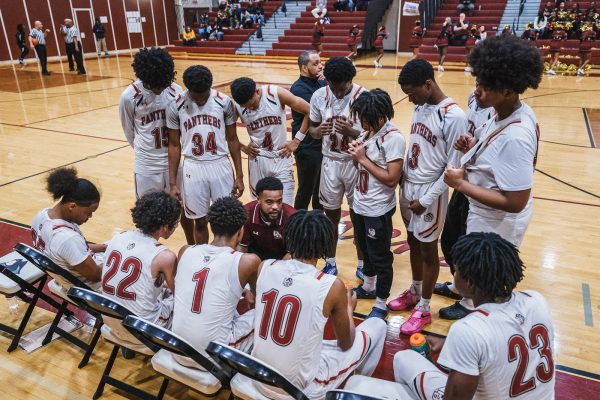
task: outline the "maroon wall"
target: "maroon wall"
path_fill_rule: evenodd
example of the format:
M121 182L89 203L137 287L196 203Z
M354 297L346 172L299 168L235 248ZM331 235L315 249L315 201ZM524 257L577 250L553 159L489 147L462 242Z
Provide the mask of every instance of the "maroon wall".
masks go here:
M52 31L47 38L47 48L48 56L65 55L64 44L62 37L58 31L65 18L73 18L74 12L71 8L71 2L73 8L91 9L93 18L104 16L108 17L108 22L103 24L106 29L106 40L109 51L139 48L143 46L162 46L167 45L178 38L175 10L173 0L22 0L0 0L0 10L5 26L7 39L4 35L4 31L0 29L0 61L11 60L8 45L12 52L12 59L17 60L19 52L15 39L16 25L22 22L28 35L35 20L41 20L44 26ZM143 40L142 33L128 33L125 11L139 11L141 16L145 18L147 22L142 22ZM93 41L93 32L85 32L85 40ZM28 58L35 57L34 52L30 51Z

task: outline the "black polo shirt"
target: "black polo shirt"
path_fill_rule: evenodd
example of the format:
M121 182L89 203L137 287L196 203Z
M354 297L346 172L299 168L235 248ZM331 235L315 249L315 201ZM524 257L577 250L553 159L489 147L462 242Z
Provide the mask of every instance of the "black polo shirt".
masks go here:
M327 86L326 81L321 81L307 77L301 76L298 80L294 82L290 89L291 93L303 99L309 103L314 92L322 87ZM316 150L320 151L322 146L322 140L313 138L306 132L306 137L300 144L296 151L307 150ZM294 137L301 126L305 115L292 110L292 116L293 120L292 125L292 137Z

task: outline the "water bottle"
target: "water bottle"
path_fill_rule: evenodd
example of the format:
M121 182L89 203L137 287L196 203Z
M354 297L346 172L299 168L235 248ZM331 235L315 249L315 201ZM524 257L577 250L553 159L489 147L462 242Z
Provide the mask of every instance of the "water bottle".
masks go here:
M409 341L410 343L411 349L415 351L423 356L427 358L429 353L429 346L424 335L420 333L416 333L411 336Z
M7 295L6 299L8 307L9 312L12 316L18 314L19 310L19 301L18 297L14 296L10 296L9 298Z

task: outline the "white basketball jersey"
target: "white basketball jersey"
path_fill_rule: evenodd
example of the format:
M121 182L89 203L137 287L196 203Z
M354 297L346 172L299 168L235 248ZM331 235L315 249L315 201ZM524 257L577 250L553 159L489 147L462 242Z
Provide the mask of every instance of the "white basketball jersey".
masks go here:
M412 121L408 151L404 165L404 177L411 183L423 184L436 181L443 173L448 163L458 166L459 161L458 152L452 147L460 135L468 132L468 125L465 113L460 108L452 99L448 97L436 105L427 104L419 106L415 106Z
M150 90L144 88L141 81L137 80L126 88L121 96L119 110L122 126L128 139L133 133L133 146L135 153L135 173L149 173L166 171L168 164L168 138L166 130L166 106L175 99L182 91L181 87L173 83L158 96Z
M479 107L476 100L474 92L469 95L468 101L467 116L469 126L468 133L473 137L475 133L475 130L496 115L495 109L493 107L483 108Z
M554 330L549 308L543 296L534 291L514 292L507 303L483 304L466 317L454 323L450 330L437 363L451 369L468 375L479 376L478 386L474 399L554 399L555 370L554 347Z
M354 211L362 216L377 217L383 215L392 209L396 206L396 188L388 186L380 181L367 170L362 164L358 164L358 173L354 192L353 207ZM387 163L404 158L406 150L406 143L403 135L391 122L387 122L380 130L369 139L364 142L367 158L380 167L387 170Z
M172 129L179 129L181 134L182 155L188 159L199 161L209 161L228 156L229 152L226 136L226 126L235 124L236 120L234 105L233 101L227 96L211 88L210 97L201 108L189 97L187 91L177 97L176 101L170 103L167 109L167 128Z
M236 308L243 291L239 278L239 263L243 254L228 247L218 247L208 244L191 246L187 249L179 260L177 273L175 279L175 300L172 330L191 344L202 353L211 341L226 342L232 330ZM185 365L189 365L189 360L184 357L174 356Z
M256 294L256 314L254 326L254 347L252 355L272 366L279 371L297 387L304 388L314 379L321 356L324 328L327 319L323 314L323 304L336 277L325 274L313 266L294 260L268 260L263 263L257 283ZM277 398L270 388L258 384L259 389L268 397Z
M73 269L72 267L83 263L91 253L86 241L78 225L61 219L51 219L48 215L48 208L39 212L34 219L31 226L33 243L36 248L42 252L52 261L57 265L67 270L76 277L81 280L93 289L99 288L99 283L90 281L86 279ZM72 285L66 281L59 279L59 283L68 290Z
M158 320L161 310L159 297L163 290L162 286L156 287L154 283L157 278L152 276L151 266L154 259L160 252L168 249L152 237L136 230L124 232L113 237L108 244L105 254L105 261L102 272L102 291L108 297L113 299L138 316L153 322Z
M261 88L261 97L258 109L254 110L243 108L236 103L236 107L242 121L246 126L251 141L259 147L259 156L271 158L279 158L279 149L286 143L287 137L286 114L285 107L280 101L278 95L278 86L272 85L263 85Z
M328 86L318 89L313 95L310 102L310 120L320 123L331 118L335 125L335 120L344 117L350 120L350 108L352 104L365 89L357 84L353 84L351 91L342 100L335 97ZM351 160L352 158L348 151L349 143L354 139L335 133L328 135L324 135L322 139L322 152L324 156L342 160ZM354 129L362 132L362 127L359 120L352 120Z

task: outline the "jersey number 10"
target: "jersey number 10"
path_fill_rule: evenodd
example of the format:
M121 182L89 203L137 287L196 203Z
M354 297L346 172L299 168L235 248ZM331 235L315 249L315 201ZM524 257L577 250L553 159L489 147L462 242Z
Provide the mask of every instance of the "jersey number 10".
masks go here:
M260 325L259 336L264 340L268 340L269 335L275 344L283 347L289 345L293 340L296 328L299 318L302 304L300 299L293 295L285 295L278 299L279 292L274 288L263 294L261 299L261 303L265 303Z

